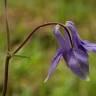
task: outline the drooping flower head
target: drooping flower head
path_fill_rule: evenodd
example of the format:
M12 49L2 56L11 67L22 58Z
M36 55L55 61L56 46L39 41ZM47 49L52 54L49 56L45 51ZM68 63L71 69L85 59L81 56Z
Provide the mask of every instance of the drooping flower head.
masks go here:
M65 25L65 27L69 30L64 30L64 37L61 33L60 30L60 26L58 25L56 25L53 32L55 37L56 37L56 41L57 40L60 47L57 51L57 52L52 61L52 64L50 68L46 79L45 78L45 83L48 80L51 75L55 70L61 58L64 58L65 61L67 66L68 66L73 73L81 78L81 79L86 80L86 79L88 80L89 71L88 56L88 51L96 51L96 44L90 43L87 41L85 41L81 40L77 31L77 30L74 25L73 22L69 21L67 21ZM67 35L67 31L70 31L72 37L73 47L71 46L68 34Z

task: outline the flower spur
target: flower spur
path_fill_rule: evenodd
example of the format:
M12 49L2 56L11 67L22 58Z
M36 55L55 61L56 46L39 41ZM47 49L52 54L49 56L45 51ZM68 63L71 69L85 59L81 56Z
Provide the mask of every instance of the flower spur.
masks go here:
M91 51L96 52L96 44L94 43L92 43L86 40L81 40L81 39L75 26L73 22L71 21L67 21L65 25L70 31L72 35L73 41L75 44L76 45L77 45L79 49L80 47L84 49L83 50L88 52Z

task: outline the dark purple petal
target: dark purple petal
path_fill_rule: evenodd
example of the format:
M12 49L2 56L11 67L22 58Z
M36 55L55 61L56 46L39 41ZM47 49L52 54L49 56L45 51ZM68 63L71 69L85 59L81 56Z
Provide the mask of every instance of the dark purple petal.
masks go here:
M67 28L68 26L68 28L70 31L72 35L72 39L74 43L75 48L78 47L79 43L80 45L80 38L77 30L73 22L69 21L67 21L65 25Z
M88 56L87 52L80 49L73 49L74 54L77 59L80 60L82 60L80 61L86 63L88 60Z
M69 51L71 47L70 39L69 38L68 34L66 30L64 30L65 33L63 37L62 35L59 28L61 26L57 25L56 25L54 29L54 34L59 44L63 50L65 52Z
M60 26L58 25L56 25L53 32L54 32L54 34L59 44L63 49L65 45L64 43L64 39L60 31L59 30Z
M81 50L79 49L74 49L70 50L70 51L67 56L67 59L63 56L68 66L72 71L74 73L82 79L86 79L88 75L89 71L88 59L88 55Z
M89 74L89 69L88 56L87 52L79 49L75 49L77 50L74 50L74 54L77 59L79 62L81 66L81 69L84 69L82 70L85 74Z
M66 30L64 30L65 34L64 32L64 37L65 43L64 41L65 47L65 49L64 49L67 53L71 48L71 44L68 34Z
M85 41L82 40L81 42L83 46L87 51L91 51L96 52L96 44L94 43L92 43L88 41L84 40Z
M59 49L56 54L52 61L52 64L48 72L48 74L44 82L48 82L47 81L50 77L51 75L55 70L59 62L61 57L62 57L62 49Z

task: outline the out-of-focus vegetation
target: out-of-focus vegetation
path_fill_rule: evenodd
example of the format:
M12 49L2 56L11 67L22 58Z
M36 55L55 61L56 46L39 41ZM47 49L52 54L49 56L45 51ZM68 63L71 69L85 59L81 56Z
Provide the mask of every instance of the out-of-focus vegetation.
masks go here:
M18 54L23 55L29 57L27 58L15 57L11 60L10 65L9 75L8 90L8 96L96 96L96 54L94 53L89 54L90 72L90 82L83 81L78 79L65 65L63 59L60 63L57 69L50 79L45 85L44 82L43 82L46 76L51 63L52 58L54 55L58 46L52 33L52 28L46 27L48 28L41 29L35 34L34 34L32 38L18 53ZM8 0L8 12L9 20L11 35L11 41L12 49L16 47L23 39L27 34L33 30L33 28L41 24L52 21L65 23L65 21L70 20L74 21L79 31L80 36L84 39L91 40L89 41L96 42L96 0ZM0 0L0 95L2 92L2 88L4 69L4 59L6 47L6 38L4 18L4 10L3 1L5 0Z

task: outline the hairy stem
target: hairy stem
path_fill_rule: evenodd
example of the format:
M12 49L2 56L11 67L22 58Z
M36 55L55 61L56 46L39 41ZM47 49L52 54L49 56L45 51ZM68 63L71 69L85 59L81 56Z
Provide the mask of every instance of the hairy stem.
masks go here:
M58 24L65 29L68 35L70 40L71 46L73 46L70 34L68 30L63 24L59 23L52 23L54 22L50 23L43 24L35 28L25 39L13 52L12 54L14 55L15 54L23 47L32 36L39 28L51 25L55 25Z
M3 87L2 96L6 96L7 89L8 77L8 72L9 66L10 56L8 55L6 56L5 65L5 69L4 78L4 82Z

